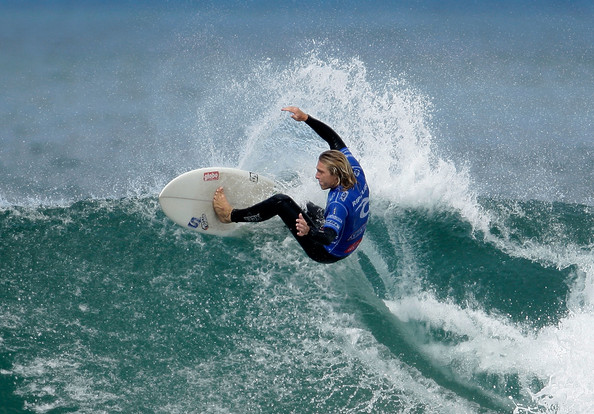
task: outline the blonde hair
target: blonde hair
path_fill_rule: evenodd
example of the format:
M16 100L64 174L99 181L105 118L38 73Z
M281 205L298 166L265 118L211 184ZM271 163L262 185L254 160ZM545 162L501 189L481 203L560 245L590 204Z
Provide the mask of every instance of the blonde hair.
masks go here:
M338 178L338 183L342 186L344 190L348 190L354 187L357 182L357 180L353 170L345 155L341 152L336 150L327 150L320 154L319 159L328 169L330 173Z

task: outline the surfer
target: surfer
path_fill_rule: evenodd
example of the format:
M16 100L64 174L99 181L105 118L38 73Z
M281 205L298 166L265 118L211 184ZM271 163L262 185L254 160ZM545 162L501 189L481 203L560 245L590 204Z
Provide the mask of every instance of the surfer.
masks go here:
M277 215L281 218L309 257L319 263L333 263L346 257L354 251L362 240L367 224L369 209L369 191L363 170L339 135L330 127L294 106L289 106L281 109L291 113L294 120L306 123L323 139L329 144L330 150L324 152L319 156L315 176L322 190L329 190L325 209L308 202L305 211L292 198L283 194L277 194L251 207L243 209L234 209L227 200L222 187L217 188L213 198L213 207L218 218L222 223L239 222L258 222L267 220Z

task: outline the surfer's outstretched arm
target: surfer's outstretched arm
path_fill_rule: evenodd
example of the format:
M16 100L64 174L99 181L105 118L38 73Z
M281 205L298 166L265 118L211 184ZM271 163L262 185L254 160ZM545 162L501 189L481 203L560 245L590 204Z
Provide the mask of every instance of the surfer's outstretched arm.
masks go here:
M288 111L292 113L291 117L296 120L305 122L323 139L328 143L331 149L336 150L340 150L346 147L346 145L339 135L331 128L329 126L307 114L297 107L293 106L289 106L281 109L284 111Z
M327 125L309 115L305 122L323 139L327 142L332 150L340 150L346 147L346 145L339 135L331 128Z

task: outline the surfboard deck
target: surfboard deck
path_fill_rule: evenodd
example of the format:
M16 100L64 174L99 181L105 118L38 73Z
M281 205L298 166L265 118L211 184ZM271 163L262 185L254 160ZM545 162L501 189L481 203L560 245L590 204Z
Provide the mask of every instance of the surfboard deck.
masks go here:
M274 181L257 173L228 167L209 167L189 171L175 178L165 186L159 195L159 202L164 213L177 224L188 229L202 233L220 236L231 236L241 225L237 223L221 223L216 216L212 204L213 197L216 190L220 185L224 188L226 197L232 206L236 208L245 208L264 200L274 192Z

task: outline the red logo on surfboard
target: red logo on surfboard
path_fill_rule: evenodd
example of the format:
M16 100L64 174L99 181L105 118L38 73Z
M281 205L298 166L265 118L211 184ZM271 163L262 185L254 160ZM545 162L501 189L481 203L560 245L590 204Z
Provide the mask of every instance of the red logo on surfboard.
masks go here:
M203 178L204 181L210 181L219 180L219 177L220 175L218 171L212 171L210 172L205 172Z

